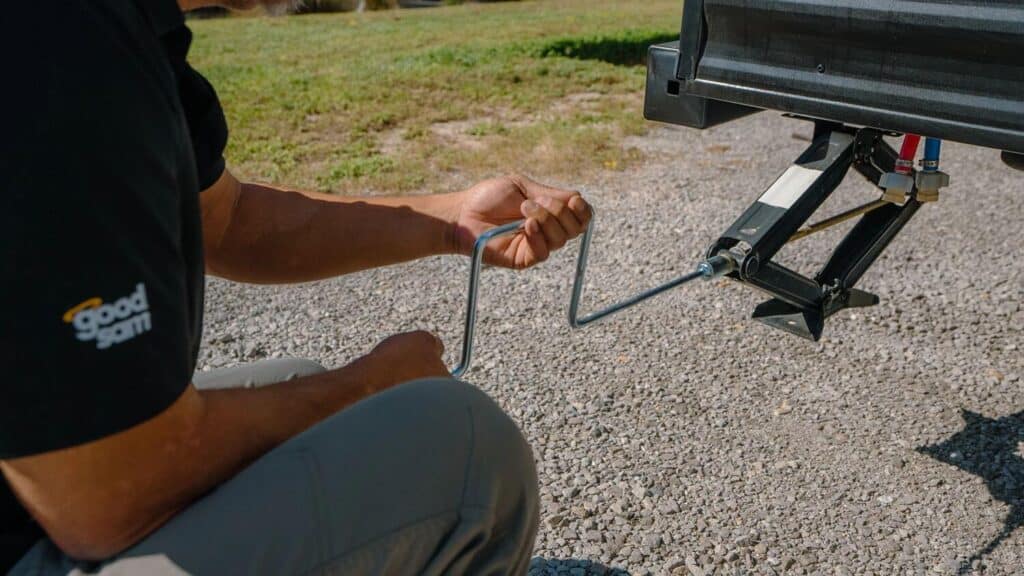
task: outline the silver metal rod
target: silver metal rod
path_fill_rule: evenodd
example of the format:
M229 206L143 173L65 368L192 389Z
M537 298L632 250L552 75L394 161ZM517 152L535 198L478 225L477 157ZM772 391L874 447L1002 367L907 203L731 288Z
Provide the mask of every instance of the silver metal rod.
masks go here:
M580 317L579 312L589 255L590 244L595 227L593 218L582 236L569 308L568 319L571 327L578 329L631 307L672 289L700 278L708 278L719 274L709 266L701 265L697 270L645 291L625 300L602 309Z
M495 238L516 232L523 226L525 219L491 229L480 235L475 243L471 257L470 273L461 356L459 363L451 372L453 377L458 378L465 374L471 365L475 332L480 275L483 264L483 258L487 244Z
M593 218L582 236L569 309L569 323L574 328L580 328L633 306L669 290L700 278L709 279L733 272L736 261L727 255L719 255L701 262L696 271L682 276L603 309L581 317L579 313L591 241L595 227ZM467 372L472 363L480 279L486 246L493 239L519 231L526 221L522 220L494 228L480 235L475 243L471 257L469 283L460 363L450 372L457 379Z

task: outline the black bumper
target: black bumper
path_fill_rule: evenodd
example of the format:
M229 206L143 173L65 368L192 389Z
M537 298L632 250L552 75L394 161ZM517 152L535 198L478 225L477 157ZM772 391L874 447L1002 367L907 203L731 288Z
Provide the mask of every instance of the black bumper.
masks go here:
M761 109L772 109L809 117L903 133L911 133L1024 153L1024 3L1017 0L930 1L876 0L687 0L680 43L651 47L645 114L649 119L703 128Z

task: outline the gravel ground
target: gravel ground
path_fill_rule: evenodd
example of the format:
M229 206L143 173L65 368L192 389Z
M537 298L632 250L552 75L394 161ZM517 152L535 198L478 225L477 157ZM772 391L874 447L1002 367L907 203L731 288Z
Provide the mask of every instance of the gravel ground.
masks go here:
M595 327L571 332L564 319L576 250L569 248L538 269L522 274L492 269L484 276L476 365L467 378L485 389L520 423L536 454L542 486L542 524L531 574L894 574L1024 574L1024 513L1024 304L1024 272L1014 256L1024 207L1024 175L1003 167L994 151L949 144L943 162L955 183L939 204L925 207L860 284L883 298L878 307L841 313L829 321L821 343L809 343L750 322L747 315L763 297L726 281L683 288ZM699 253L801 152L810 125L766 113L707 132L662 128L635 143L652 159L636 170L600 176L584 190L600 211L587 300L595 306L691 269ZM340 366L392 333L417 328L433 329L457 350L467 267L464 259L439 258L316 284L286 288L262 288L210 281L203 368L292 354ZM808 272L823 260L840 231L801 240L781 260ZM874 196L871 187L852 175L824 210L834 210Z

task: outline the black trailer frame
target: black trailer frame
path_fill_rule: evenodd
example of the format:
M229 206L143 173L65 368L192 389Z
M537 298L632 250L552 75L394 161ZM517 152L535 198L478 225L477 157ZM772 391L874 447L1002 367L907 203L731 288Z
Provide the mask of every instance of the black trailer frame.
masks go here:
M650 119L704 128L759 109L771 109L830 121L904 133L912 133L1024 154L1024 4L1018 0L887 0L686 0L680 42L657 46L651 56L656 73L648 84L646 115Z
M894 172L898 155L882 137L910 133L1004 150L1004 158L1019 159L1024 152L1024 3L1017 0L830 0L686 0L680 41L650 47L644 115L647 119L703 129L766 109L778 110L816 123L811 146L707 250L706 258L729 262L727 277L770 294L772 298L756 307L752 317L771 326L808 339L819 340L826 319L840 309L876 305L879 298L854 286L922 206L916 185L911 187L903 203L878 202L859 213L860 219L812 279L772 261L782 247L808 230L800 230L843 180L851 167L880 189L883 175Z

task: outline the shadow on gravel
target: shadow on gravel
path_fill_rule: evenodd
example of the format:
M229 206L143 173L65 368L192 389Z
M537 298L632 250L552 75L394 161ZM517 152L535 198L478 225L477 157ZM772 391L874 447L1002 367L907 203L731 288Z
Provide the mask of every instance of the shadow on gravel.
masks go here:
M536 557L531 560L527 576L630 576L629 572L620 568L610 568L602 564L588 560L570 559L552 559L540 557Z
M983 548L961 564L958 573L962 575L971 573L974 569L974 563L992 552L1018 528L1024 525L1024 458L1020 452L1024 437L1024 411L1001 418L991 419L963 409L964 429L940 444L916 448L919 452L978 476L984 480L987 488L993 498L1010 506L1010 511L999 534Z

